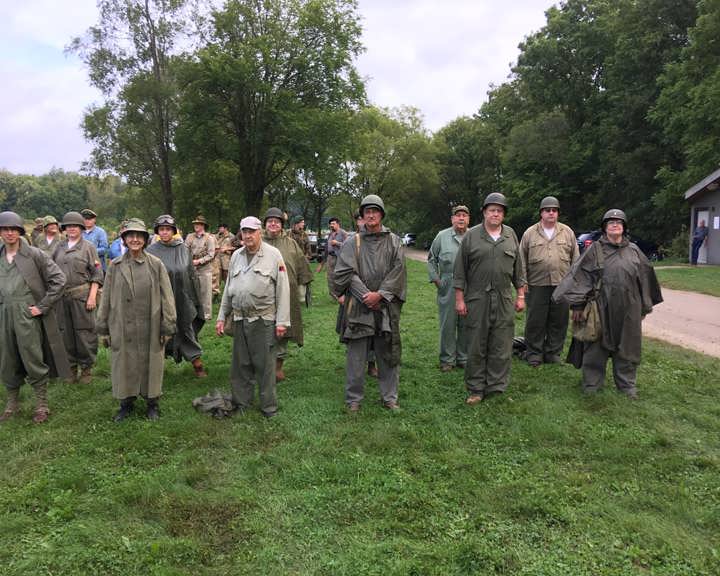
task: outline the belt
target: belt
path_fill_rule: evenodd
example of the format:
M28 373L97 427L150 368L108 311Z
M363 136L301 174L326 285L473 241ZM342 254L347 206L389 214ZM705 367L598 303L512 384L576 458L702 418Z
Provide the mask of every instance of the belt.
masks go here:
M70 288L65 288L64 293L65 296L72 296L70 297L89 295L90 288L89 284L83 284Z

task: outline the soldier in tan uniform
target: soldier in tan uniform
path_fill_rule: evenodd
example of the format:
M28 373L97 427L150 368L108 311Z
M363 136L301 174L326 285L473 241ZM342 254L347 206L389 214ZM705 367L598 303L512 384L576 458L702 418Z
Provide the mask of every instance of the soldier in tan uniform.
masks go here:
M525 358L530 366L536 367L543 363L561 363L560 355L566 338L569 315L569 306L565 303L553 303L552 293L580 254L574 232L567 226L559 222L559 202L555 197L549 196L540 201L540 221L527 229L522 238L520 245L528 288L526 292L526 310L525 343L527 347Z
M233 351L230 377L233 405L244 410L252 405L254 395L253 382L257 380L260 393L260 408L264 416L271 417L277 413L276 382L276 365L277 341L284 337L290 325L290 292L287 271L280 251L262 240L261 223L258 218L251 216L241 220L241 232L244 246L233 254L216 325L216 333L221 336L225 333L226 322L232 325Z
M216 259L218 260L220 272L220 279L226 283L228 274L229 264L232 253L237 249L235 242L235 237L229 230L227 224L220 224L216 238L217 245L216 250Z
M92 367L95 363L98 343L95 327L95 314L98 290L103 282L102 268L94 245L82 237L82 232L85 228L83 216L77 212L68 212L63 218L61 226L67 237L57 246L53 254L53 258L67 278L63 296L58 304L58 320L72 370L72 381L78 382L78 366L80 370L79 381L84 385L92 382Z
M200 215L192 222L194 228L194 232L188 234L185 240L187 246L191 252L193 260L192 261L197 273L200 287L199 299L203 309L204 320L210 320L212 317L212 301L213 293L212 289L213 261L215 257L216 245L214 237L207 232L207 222L204 216Z

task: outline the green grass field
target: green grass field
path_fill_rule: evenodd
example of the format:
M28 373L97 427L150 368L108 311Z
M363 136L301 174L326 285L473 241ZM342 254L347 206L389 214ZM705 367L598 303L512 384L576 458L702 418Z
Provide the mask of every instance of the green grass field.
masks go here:
M352 417L343 410L344 349L334 334L335 308L326 296L324 276L315 278L315 305L307 312L306 345L286 362L287 381L279 385L280 414L268 422L256 411L222 422L192 411L191 398L226 384L231 341L203 333L210 379L195 381L190 365L167 364L161 421L152 424L138 415L119 425L110 420L117 406L110 393L107 356L102 352L96 382L90 386L58 384L51 386L51 421L40 427L30 424L31 404L25 387L23 416L0 427L3 464L0 471L0 572L4 575L223 575L227 574L406 575L524 574L543 575L716 575L720 573L720 409L718 386L720 361L651 341L646 343L639 378L640 400L632 403L609 387L596 397L581 396L578 371L564 364L533 369L515 361L509 392L472 408L465 405L461 373L441 374L437 368L435 300L421 263L409 262L409 300L403 313L404 355L400 387L401 413L391 414L379 407L376 382L370 381L361 413Z
M705 266L693 267L688 266L679 268L664 268L656 269L657 276L663 287L679 290L697 292L713 296L720 297L720 266Z

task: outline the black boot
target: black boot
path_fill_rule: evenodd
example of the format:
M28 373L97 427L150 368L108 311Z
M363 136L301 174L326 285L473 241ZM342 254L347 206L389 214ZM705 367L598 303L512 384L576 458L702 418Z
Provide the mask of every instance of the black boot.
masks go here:
M147 408L146 415L147 419L152 420L158 420L160 416L159 406L157 398L147 398Z
M120 409L113 418L115 422L120 422L127 418L133 410L134 400L135 402L135 397L129 397L124 399L120 403Z

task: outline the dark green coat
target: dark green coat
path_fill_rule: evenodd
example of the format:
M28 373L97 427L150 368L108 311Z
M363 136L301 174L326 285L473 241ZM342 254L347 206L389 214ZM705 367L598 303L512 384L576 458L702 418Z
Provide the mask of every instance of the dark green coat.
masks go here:
M266 232L263 237L263 241L279 250L286 266L290 290L290 313L291 325L287 337L302 347L304 343L304 335L301 304L298 287L302 285L308 285L313 279L308 262L298 244L283 230L277 238L270 238Z
M633 243L625 239L619 244L613 244L604 236L587 249L554 291L553 298L556 302L564 302L577 309L584 307L597 279L601 274L602 282L598 300L602 329L602 345L608 350L631 362L638 363L640 359L642 334L641 323L644 316L652 311L654 305L664 301L654 270L641 250ZM598 258L598 252L603 249L603 263Z
M43 338L43 347L44 359L50 370L50 377L57 377L68 379L72 377L70 365L62 338L58 326L55 310L55 305L62 296L66 280L65 275L47 253L41 250L21 241L14 261L30 290L35 300L35 304L42 312ZM3 244L0 248L0 258L5 258L5 248Z

